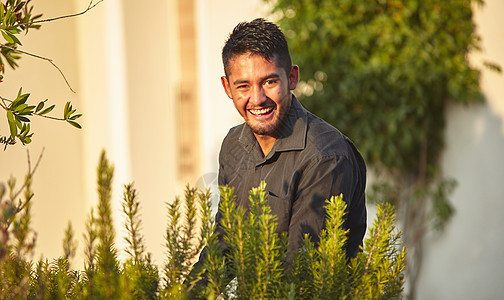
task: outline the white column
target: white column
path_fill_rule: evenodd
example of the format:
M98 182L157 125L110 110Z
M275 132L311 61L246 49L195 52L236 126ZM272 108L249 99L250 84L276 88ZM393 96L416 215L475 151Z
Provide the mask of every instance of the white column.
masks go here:
M125 70L125 55L122 16L122 2L118 0L108 0L102 2L92 10L78 18L79 46L79 59L82 72L80 93L84 100L83 115L84 153L85 195L87 203L87 211L97 204L96 181L96 168L101 150L105 149L109 160L115 166L112 205L114 224L116 231L117 248L123 248L121 203L122 195L122 186L130 181L130 145L128 137L128 107ZM89 0L77 0L76 8L84 8L89 4Z

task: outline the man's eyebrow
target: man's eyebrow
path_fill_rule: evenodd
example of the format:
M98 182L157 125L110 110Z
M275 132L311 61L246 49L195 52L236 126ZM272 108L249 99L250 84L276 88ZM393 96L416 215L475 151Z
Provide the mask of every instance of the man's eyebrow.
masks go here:
M249 81L247 80L237 80L233 82L233 85L237 85L245 83L249 83Z
M268 75L261 78L260 81L262 82L268 80L266 79L279 78L280 76L280 75L276 73L271 73L273 74L268 74ZM249 83L249 80L243 80L239 79L235 81L234 80L233 85L237 85L247 83Z
M276 73L271 73L273 74L269 74L269 75L262 78L261 77L261 81L266 81L268 79L279 78L280 76L280 75Z

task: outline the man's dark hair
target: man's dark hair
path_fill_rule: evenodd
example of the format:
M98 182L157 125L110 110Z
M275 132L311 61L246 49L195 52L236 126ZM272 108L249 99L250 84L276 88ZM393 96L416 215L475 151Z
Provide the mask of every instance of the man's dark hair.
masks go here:
M229 74L229 61L233 55L238 55L250 52L251 53L260 55L268 61L272 61L276 54L277 62L278 66L285 69L287 75L289 74L292 64L288 48L287 42L284 35L278 26L261 18L257 18L250 22L242 22L237 25L229 36L222 51L222 57L226 78Z

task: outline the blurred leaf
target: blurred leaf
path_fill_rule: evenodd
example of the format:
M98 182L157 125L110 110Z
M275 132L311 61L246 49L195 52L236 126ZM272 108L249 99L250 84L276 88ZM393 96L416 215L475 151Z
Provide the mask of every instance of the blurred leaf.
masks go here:
M75 120L81 117L82 115L83 114L79 114L75 115L69 118L71 120Z
M13 43L11 44L15 43L11 36L12 35L10 35L4 30L0 30L1 33L3 37L8 43Z
M14 138L16 137L17 133L17 127L13 112L9 110L7 112L7 116L10 129L11 137Z
M21 112L22 111L28 107L28 105L26 104L18 104L20 105L16 105L14 108L14 112L17 113ZM19 103L18 101L17 103Z
M50 112L54 109L55 105L51 105L51 106L45 109L41 112L40 111L40 115L44 115Z
M23 125L21 119L20 120L19 116L15 115L14 114L16 125L19 129L22 129Z
M81 125L76 122L71 120L67 120L68 123L77 128L80 129L82 128Z
M40 101L36 108L35 113L37 113L42 109L43 109L45 103L43 102L45 101L41 101L41 103Z
M19 115L17 116L16 117L16 118L23 122L30 122L30 119L26 117Z
M486 61L482 63L484 64L483 65L489 69L498 73L501 73L502 71L502 69L498 64Z
M66 103L64 109L64 119L67 119L69 115L69 113L71 109L71 105L69 101L67 102Z

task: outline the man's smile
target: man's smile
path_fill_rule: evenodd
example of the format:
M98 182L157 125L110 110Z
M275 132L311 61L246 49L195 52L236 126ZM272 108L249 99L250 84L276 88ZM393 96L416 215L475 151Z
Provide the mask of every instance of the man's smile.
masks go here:
M252 109L248 109L248 110L252 115L257 116L263 116L263 117L267 116L274 111L274 107L270 106L271 107L260 108Z

